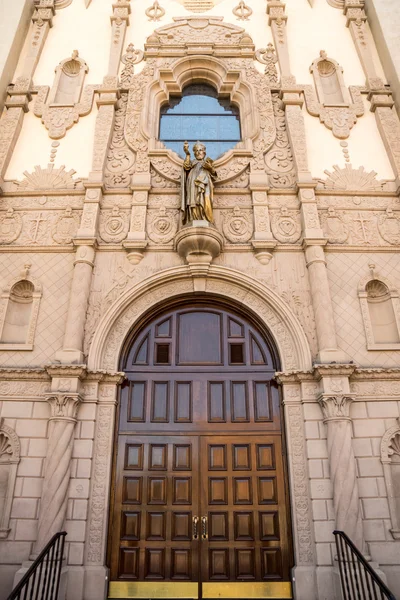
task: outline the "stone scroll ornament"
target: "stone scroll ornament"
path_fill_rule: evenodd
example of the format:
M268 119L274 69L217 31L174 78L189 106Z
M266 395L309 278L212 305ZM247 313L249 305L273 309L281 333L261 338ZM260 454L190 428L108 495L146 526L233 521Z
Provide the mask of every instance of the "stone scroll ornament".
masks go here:
M328 58L326 52L321 50L320 57L313 62L310 69L315 81L316 94L312 85L304 85L304 94L307 111L313 116L317 116L326 127L331 130L335 137L342 139L349 137L350 131L356 123L358 118L364 114L364 106L359 86L346 87L343 78L343 69L334 59Z
M232 10L233 14L237 17L238 20L243 20L241 21L249 20L250 16L253 14L253 10L243 1L245 0L240 0L239 4Z
M121 84L123 88L129 88L131 84L132 86L134 74L134 65L139 63L143 60L144 56L144 51L135 49L133 44L129 44L126 50L126 53L122 56L121 61L124 65L124 68L121 74Z
M152 6L145 11L146 16L148 17L150 21L160 21L163 16L165 16L165 9L161 7L158 1L159 0L155 0L155 1Z
M261 63L265 65L265 73L268 84L272 87L277 87L279 84L279 79L277 70L276 65L278 61L273 45L269 43L266 48L263 48L256 51L256 59Z

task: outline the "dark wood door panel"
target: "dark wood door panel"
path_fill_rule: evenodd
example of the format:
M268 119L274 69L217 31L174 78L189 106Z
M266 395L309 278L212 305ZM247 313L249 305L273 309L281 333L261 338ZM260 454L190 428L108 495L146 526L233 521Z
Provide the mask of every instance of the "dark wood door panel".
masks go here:
M201 463L201 514L207 517L207 534L202 541L202 581L284 581L289 579L290 554L289 531L287 520L287 501L280 435L244 435L240 436L205 436L201 438L200 451L204 459Z
M113 580L164 581L198 581L198 543L193 538L193 519L199 512L199 491L198 438L163 436L140 436L120 435L116 470L116 493L113 516L111 576Z

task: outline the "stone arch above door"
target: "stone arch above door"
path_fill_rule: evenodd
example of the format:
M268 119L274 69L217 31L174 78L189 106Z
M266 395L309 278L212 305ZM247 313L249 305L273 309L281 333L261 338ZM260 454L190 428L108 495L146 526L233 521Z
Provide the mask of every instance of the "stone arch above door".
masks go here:
M297 319L290 309L278 295L268 287L237 271L217 266L210 266L204 293L230 300L236 307L251 311L271 334L279 352L282 371L309 370L312 365L311 354L305 333ZM127 291L111 306L100 322L93 339L88 356L88 367L93 370L102 369L117 372L121 351L125 340L134 325L152 308L170 299L182 296L195 295L194 280L190 273L189 267L184 266L168 269L150 277Z

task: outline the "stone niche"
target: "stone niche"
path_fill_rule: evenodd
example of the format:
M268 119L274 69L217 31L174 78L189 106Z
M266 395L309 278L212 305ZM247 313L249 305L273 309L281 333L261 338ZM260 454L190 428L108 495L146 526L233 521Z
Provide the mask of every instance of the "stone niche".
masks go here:
M20 460L20 444L19 439L14 430L9 427L1 419L0 424L0 539L6 539L10 531L9 525L16 478L18 464Z

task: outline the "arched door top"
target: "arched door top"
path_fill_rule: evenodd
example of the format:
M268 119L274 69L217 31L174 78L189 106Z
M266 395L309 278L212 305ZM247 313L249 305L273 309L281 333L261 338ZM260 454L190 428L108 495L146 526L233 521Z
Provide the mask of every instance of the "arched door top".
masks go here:
M296 370L309 370L312 366L311 354L305 333L296 317L287 305L276 292L239 271L212 265L209 270L203 295L211 304L213 298L219 298L227 302L237 310L254 319L271 337L279 353L280 367L283 371ZM180 298L199 297L189 267L182 266L165 270L144 280L139 284L125 291L113 304L101 320L94 335L88 358L88 365L91 370L100 370L117 371L123 346L133 327L144 320L151 310L161 307L165 302Z

